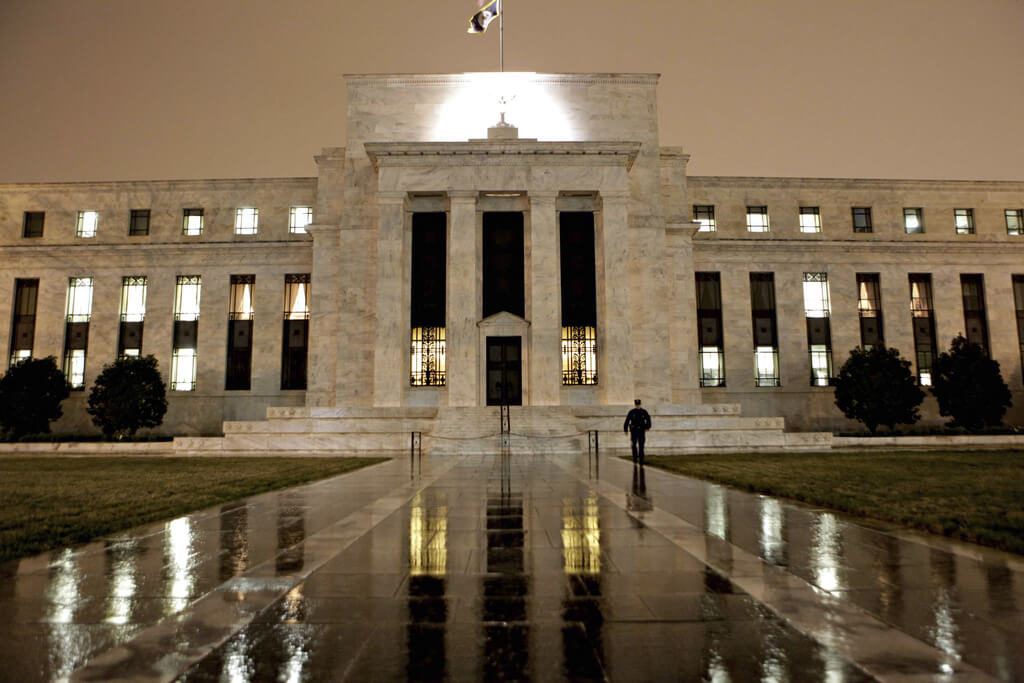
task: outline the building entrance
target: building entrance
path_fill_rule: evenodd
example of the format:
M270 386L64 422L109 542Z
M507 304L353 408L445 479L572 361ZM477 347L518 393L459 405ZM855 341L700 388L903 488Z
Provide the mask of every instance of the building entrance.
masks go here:
M487 381L486 405L522 405L522 382L521 337L487 337L486 343L487 363L486 373Z

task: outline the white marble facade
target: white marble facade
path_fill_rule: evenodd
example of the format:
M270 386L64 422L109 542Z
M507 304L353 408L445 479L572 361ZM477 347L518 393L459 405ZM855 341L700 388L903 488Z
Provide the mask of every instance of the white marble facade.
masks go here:
M15 278L40 279L34 355L62 355L67 278L93 276L96 287L86 372L86 385L115 354L120 277L145 273L150 283L144 350L169 368L174 276L199 273L204 282L195 392L173 392L165 433L220 434L223 420L260 420L270 406L471 408L485 404L485 341L489 335L521 337L523 404L534 406L624 406L639 396L649 405L740 404L745 416L784 416L792 429L833 429L848 425L833 405L831 388L811 386L801 280L804 272L828 273L834 369L860 341L855 274L879 273L887 342L913 361L908 273L933 275L938 345L944 348L964 324L959 273L983 275L990 347L1016 397L1011 422L1024 415L1020 343L1011 277L1023 273L1021 235L1007 234L1004 211L1024 207L1024 182L971 182L689 177L683 150L660 145L657 122L657 75L645 74L349 75L345 148L326 148L316 158L317 178L0 185L0 280L6 284L0 307L0 348L8 350ZM558 213L567 210L594 211L599 382L594 386L562 386ZM447 213L446 386L410 387L411 216L415 210ZM485 211L523 212L525 315L482 316L481 219ZM292 273L312 274L308 390L280 390L282 276ZM224 390L228 279L241 272L256 275L252 390ZM775 273L781 387L754 387L749 272ZM700 388L694 271L718 272L721 279L726 384ZM84 392L70 398L57 431L87 431ZM231 227L234 208L260 206L260 230L256 236L235 235ZM74 213L84 209L101 212L97 237L75 238ZM182 209L203 206L207 228L201 236L181 235ZM288 208L312 205L315 219L305 235L287 230ZM152 210L149 236L127 237L128 213L138 207ZM693 204L715 206L716 232L698 232L691 215ZM767 206L771 232L747 232L747 206ZM43 238L21 237L25 211L46 211ZM872 207L873 233L853 234L850 207ZM923 207L925 232L906 235L902 223L904 207ZM798 210L807 205L820 209L821 232L799 231ZM956 234L954 208L972 208L975 234ZM493 128L502 116L517 129ZM938 422L933 403L927 403L925 416Z

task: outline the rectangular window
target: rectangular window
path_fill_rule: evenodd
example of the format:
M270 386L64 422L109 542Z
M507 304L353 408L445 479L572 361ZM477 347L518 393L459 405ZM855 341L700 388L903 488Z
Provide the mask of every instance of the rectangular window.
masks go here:
M171 389L177 391L192 391L196 389L197 366L197 339L201 292L201 276L195 275L177 276L174 310L174 323L171 372Z
M239 208L236 210L235 231L235 235L253 235L257 234L258 226L259 212L257 208L248 207L246 208Z
M92 238L97 235L99 214L95 211L78 211L76 225L76 237L85 238Z
M805 233L821 233L821 223L819 207L800 207L799 222L800 228L800 232Z
M1024 209L1016 209L1012 210L1005 210L1005 218L1007 233L1009 235L1021 235L1024 228Z
M23 238L41 238L43 235L45 212L39 211L24 211L23 228Z
M197 236L201 235L203 231L204 215L204 209L200 208L187 208L183 210L183 223L182 234L188 236Z
M10 361L11 365L31 357L33 351L35 323L39 284L39 279L16 279L10 343Z
M700 357L700 386L705 387L725 386L724 353L720 275L718 272L695 272L698 333L698 350Z
M854 233L870 233L873 231L872 218L872 212L871 207L852 207L852 221Z
M989 347L983 279L982 274L960 274L966 334L969 343L978 344L988 355Z
M414 212L412 218L411 296L410 317L411 334L410 361L410 386L444 386L446 382L446 343L445 336L446 314L446 244L447 214L440 212Z
M144 236L149 235L150 213L150 209L132 209L130 217L129 236Z
M1019 349L1022 366L1024 369L1024 275L1012 275L1012 282L1016 313L1016 321L1018 332L1018 337Z
M908 234L919 234L924 233L923 208L904 208L904 218L905 232Z
M860 323L860 335L862 348L868 350L877 345L884 345L884 337L880 293L880 281L878 273L857 273L858 305L858 311Z
M283 334L281 390L305 390L307 385L307 366L308 346L310 274L287 274L285 278L285 288Z
M832 357L830 327L830 302L827 273L803 273L803 288L808 345L810 360L810 385L815 386L829 386L832 375Z
M251 386L251 377L254 315L253 298L255 275L230 275L228 334L226 358L225 390L249 390Z
M64 373L73 390L83 390L85 386L84 377L93 294L93 278L70 278L66 307L66 327L64 351Z
M955 226L956 234L966 235L975 233L974 217L972 208L959 208L954 210Z
M908 276L910 288L912 324L919 383L924 386L930 386L932 382L932 364L936 348L935 329L935 318L932 300L931 274L912 274Z
M748 232L759 233L769 232L769 220L767 206L748 206L746 214L747 220L747 228Z
M755 370L755 387L779 387L781 382L779 370L777 325L773 273L753 273L749 274L750 282L753 337Z
M304 234L307 232L306 227L313 223L313 214L312 207L304 206L295 206L290 208L289 215L289 231L292 233Z
M118 357L133 357L141 355L143 332L143 326L145 317L148 280L145 276L127 276L122 278L122 282L120 306L120 323L118 349Z
M700 226L698 232L716 232L715 208L714 205L693 205L694 220L699 222Z
M594 385L598 383L596 337L597 314L596 309L596 269L594 219L594 212L577 212L563 211L559 213L560 233L561 324L562 384L567 386Z

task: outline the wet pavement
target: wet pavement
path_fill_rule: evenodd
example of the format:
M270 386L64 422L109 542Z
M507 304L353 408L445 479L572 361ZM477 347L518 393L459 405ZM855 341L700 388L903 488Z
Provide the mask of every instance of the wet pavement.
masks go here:
M616 459L510 455L398 459L326 481L260 496L67 550L0 565L0 680L182 680L186 681L415 680L829 680L1024 680L1024 558L893 528L857 524L837 514L679 477Z

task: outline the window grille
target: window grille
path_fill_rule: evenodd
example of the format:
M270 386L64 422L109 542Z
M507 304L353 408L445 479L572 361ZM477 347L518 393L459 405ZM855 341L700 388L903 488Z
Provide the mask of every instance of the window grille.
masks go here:
M24 213L23 230L23 237L28 238L41 238L43 235L45 213L41 211L28 211Z
M974 234L975 230L973 208L954 209L955 229L957 234Z
M444 327L416 327L411 329L411 372L410 381L412 386L446 386L446 344Z
M92 238L96 236L98 227L98 212L94 211L77 211L76 232L76 236L83 238Z
M852 207L853 233L869 233L873 232L871 207Z
M597 384L596 341L596 328L592 326L562 326L562 384L572 386Z
M257 208L248 207L236 209L235 234L240 235L253 235L257 234L258 228L259 211Z
M748 232L764 233L769 232L769 220L767 206L747 206L747 228Z
M800 227L800 232L805 233L817 233L821 232L821 220L819 207L800 207L799 221Z
M715 232L716 228L715 209L714 205L694 205L693 209L694 215L694 220L700 222L699 232Z
M145 236L149 235L150 219L150 209L135 209L131 211L129 229L129 236Z
M307 232L306 227L313 223L312 211L312 207L300 206L290 207L289 218L289 229L290 233L303 234Z
M904 208L904 216L905 230L907 234L920 234L924 232L923 210L920 208Z
M204 209L200 208L187 208L183 210L183 217L182 234L188 236L198 236L202 234L204 221Z

